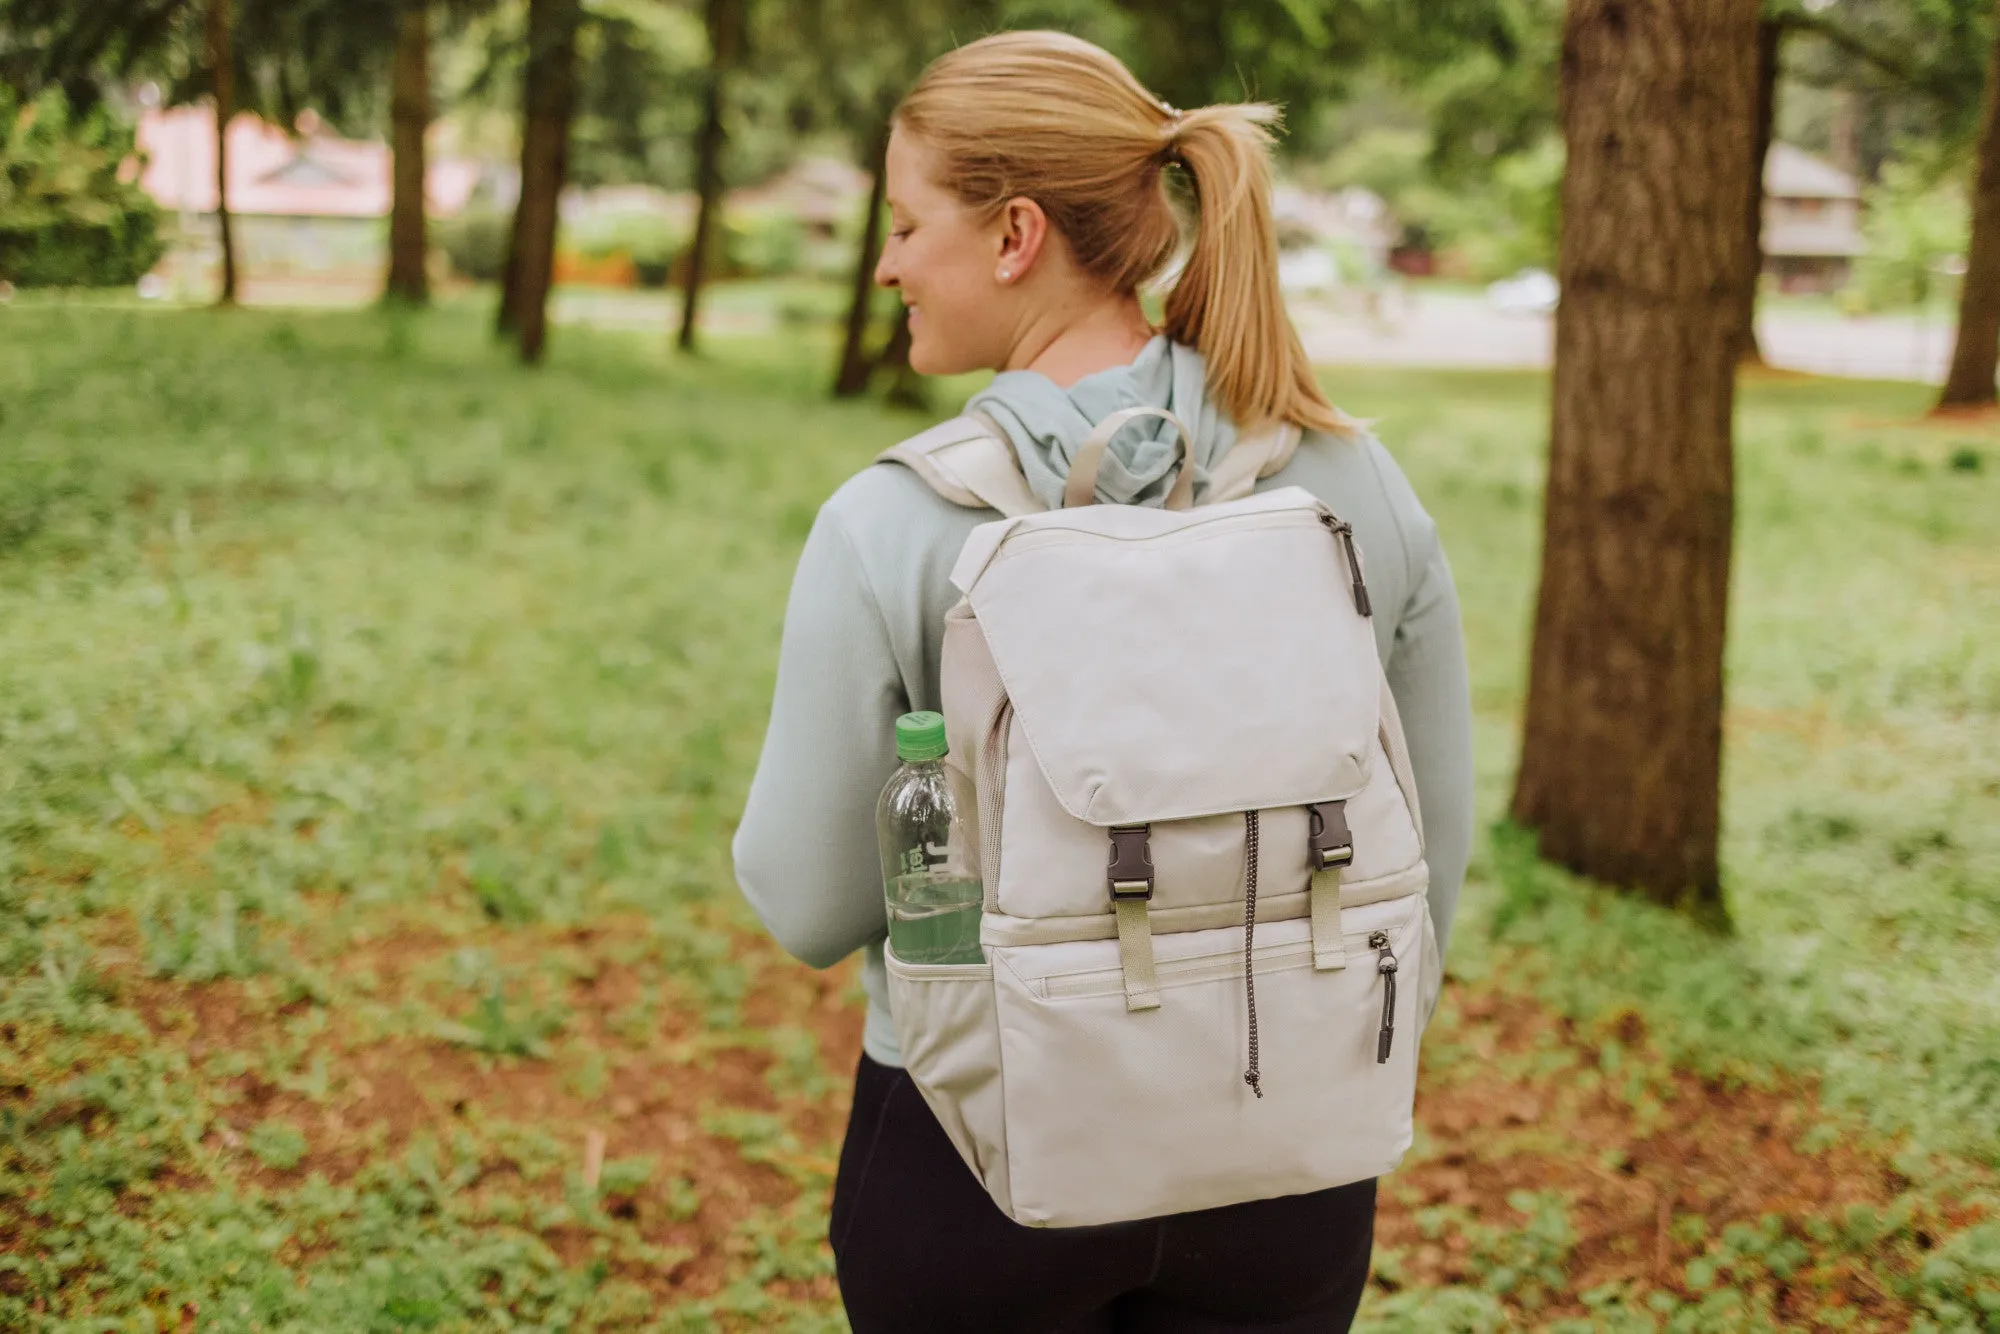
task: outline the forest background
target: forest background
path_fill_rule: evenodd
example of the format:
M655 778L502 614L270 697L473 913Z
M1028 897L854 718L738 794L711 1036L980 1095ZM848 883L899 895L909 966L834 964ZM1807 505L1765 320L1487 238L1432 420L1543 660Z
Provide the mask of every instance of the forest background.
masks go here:
M0 1327L44 1330L842 1329L824 1218L860 1027L853 965L814 975L776 953L736 897L726 847L761 738L786 584L815 508L847 475L978 387L910 375L895 303L866 284L882 216L869 188L896 96L935 53L992 27L1055 25L1106 43L1175 106L1256 95L1285 103L1287 186L1323 196L1364 187L1394 219L1380 265L1334 247L1335 280L1292 293L1300 326L1361 349L1429 310L1484 309L1509 341L1546 341L1555 373L1323 358L1328 392L1379 429L1436 517L1458 574L1473 668L1482 833L1425 1059L1416 1148L1387 1182L1364 1328L1379 1330L2000 1329L2000 664L1994 353L2000 342L2000 118L1991 3L1534 0L849 4L797 1L0 0L0 1160ZM146 115L217 106L275 128L310 176L317 139L382 143L387 199L337 292L263 270L255 216L158 204L132 151ZM1858 183L1865 250L1834 294L1761 285L1759 165L1773 139L1840 166ZM1938 331L1936 377L1824 379L1772 366L1786 319L1854 333L1895 315ZM848 164L852 207L816 222L756 197L809 162ZM1544 268L1559 306L1509 315L1478 284ZM451 212L426 201L430 158L483 164ZM584 206L637 189L637 214Z

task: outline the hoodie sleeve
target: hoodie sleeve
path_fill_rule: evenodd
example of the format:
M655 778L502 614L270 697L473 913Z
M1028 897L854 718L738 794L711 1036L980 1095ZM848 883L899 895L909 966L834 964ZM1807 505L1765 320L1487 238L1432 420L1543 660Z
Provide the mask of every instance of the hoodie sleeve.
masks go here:
M1445 950L1470 855L1473 833L1474 799L1471 701L1461 617L1454 581L1435 524L1392 459L1378 443L1373 446L1378 473L1402 534L1409 574L1409 590L1399 616L1386 663L1387 678L1401 716L1424 823L1425 853L1430 873L1429 899L1441 953Z
M732 848L737 878L745 897L782 948L809 965L823 969L887 935L874 826L876 798L895 765L892 725L907 708L905 689L882 613L849 537L834 514L822 508L803 550L789 597L768 732Z

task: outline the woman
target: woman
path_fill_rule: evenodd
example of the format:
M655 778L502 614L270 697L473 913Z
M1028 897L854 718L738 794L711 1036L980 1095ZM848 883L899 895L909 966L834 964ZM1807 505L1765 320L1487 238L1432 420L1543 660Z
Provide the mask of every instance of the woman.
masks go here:
M1083 41L1052 33L1006 33L976 42L935 61L897 111L886 164L893 230L875 275L909 306L912 366L922 373L1000 372L972 404L1006 431L1031 489L1048 507L1060 506L1071 454L1104 415L1135 404L1168 408L1192 429L1198 490L1244 430L1289 420L1305 432L1292 460L1260 486L1302 485L1353 523L1366 557L1378 644L1406 729L1428 833L1432 910L1442 947L1471 841L1470 711L1455 591L1434 527L1390 456L1323 397L1281 303L1270 204L1269 107L1237 104L1179 113L1151 96L1114 57ZM871 814L894 763L893 721L902 711L937 708L943 616L956 597L946 577L970 529L995 515L949 504L903 467L881 463L855 476L826 503L806 544L790 597L769 734L734 846L739 881L784 948L818 968L863 949L869 1005L864 1049L832 1207L831 1239L848 1316L859 1334L1046 1334L1057 1331L1328 1331L1348 1328L1366 1280L1375 1182L1180 1216L1082 1229L1029 1229L1005 1218L963 1164L900 1065L882 959L885 919ZM1161 505L1179 467L1168 423L1117 436L1098 473L1097 501ZM1191 246L1156 331L1136 294L1168 266L1183 237L1168 191L1179 174L1197 201Z

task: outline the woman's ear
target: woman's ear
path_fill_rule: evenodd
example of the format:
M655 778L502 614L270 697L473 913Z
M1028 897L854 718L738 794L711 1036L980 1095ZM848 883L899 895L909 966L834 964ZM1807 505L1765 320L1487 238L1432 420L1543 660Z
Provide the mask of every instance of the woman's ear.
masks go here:
M997 220L999 245L995 271L995 279L1004 284L1017 282L1025 277L1042 255L1050 230L1046 214L1038 203L1025 197L1017 197L1004 204Z

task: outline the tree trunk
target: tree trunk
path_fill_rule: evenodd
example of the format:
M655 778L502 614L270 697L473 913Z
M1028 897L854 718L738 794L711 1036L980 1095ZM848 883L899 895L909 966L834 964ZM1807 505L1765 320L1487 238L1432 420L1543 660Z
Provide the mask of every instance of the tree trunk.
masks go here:
M511 220L508 248L504 259L500 281L500 300L496 314L495 329L496 338L513 339L519 332L519 285L517 276L519 269L517 259L522 247L522 212L518 200Z
M548 295L552 282L561 195L565 182L576 91L575 57L582 0L530 0L528 20L528 58L525 73L520 194L508 264L508 286L502 302L502 328L511 320L524 362L538 364L544 352Z
M890 337L875 363L874 371L889 371L893 377L884 397L890 405L927 411L929 404L924 378L913 370L910 364L910 353L912 338L909 307L905 306L900 309Z
M882 217L886 191L885 163L889 130L886 122L872 138L871 160L871 189L866 208L862 237L852 281L851 298L833 393L836 398L854 397L866 391L874 367L866 348L874 287L873 274L880 257L882 241Z
M1777 87L1780 73L1783 23L1767 18L1759 22L1757 33L1757 81L1753 156L1747 180L1750 200L1746 213L1746 239L1750 281L1743 286L1738 306L1738 360L1741 365L1761 366L1765 364L1756 329L1758 287L1764 264L1762 244L1765 164L1774 135Z
M2000 360L2000 40L1996 42L1987 80L1974 186L1971 234L1960 296L1959 319L1953 358L1938 405L1940 410L1988 407L1996 404L1996 362Z
M1561 282L1542 564L1514 818L1538 832L1544 857L1723 923L1717 864L1724 644L1733 518L1731 433L1738 312L1748 273L1745 208L1755 135L1758 0L1571 0L1564 30L1563 112L1568 161L1562 196Z
M428 301L425 137L432 116L429 77L429 21L424 3L413 3L402 13L393 64L391 110L393 141L393 196L390 229L390 262L385 286L388 298L420 305Z
M206 41L215 111L217 211L221 257L221 288L216 303L221 306L236 305L238 297L238 270L228 192L228 128L235 111L230 5L228 0L209 0L206 16Z
M707 25L711 46L711 69L705 92L703 118L695 143L695 180L700 202L685 272L684 300L677 345L687 353L696 350L699 306L723 200L722 156L726 138L725 118L730 77L737 60L743 37L743 0L707 0Z

